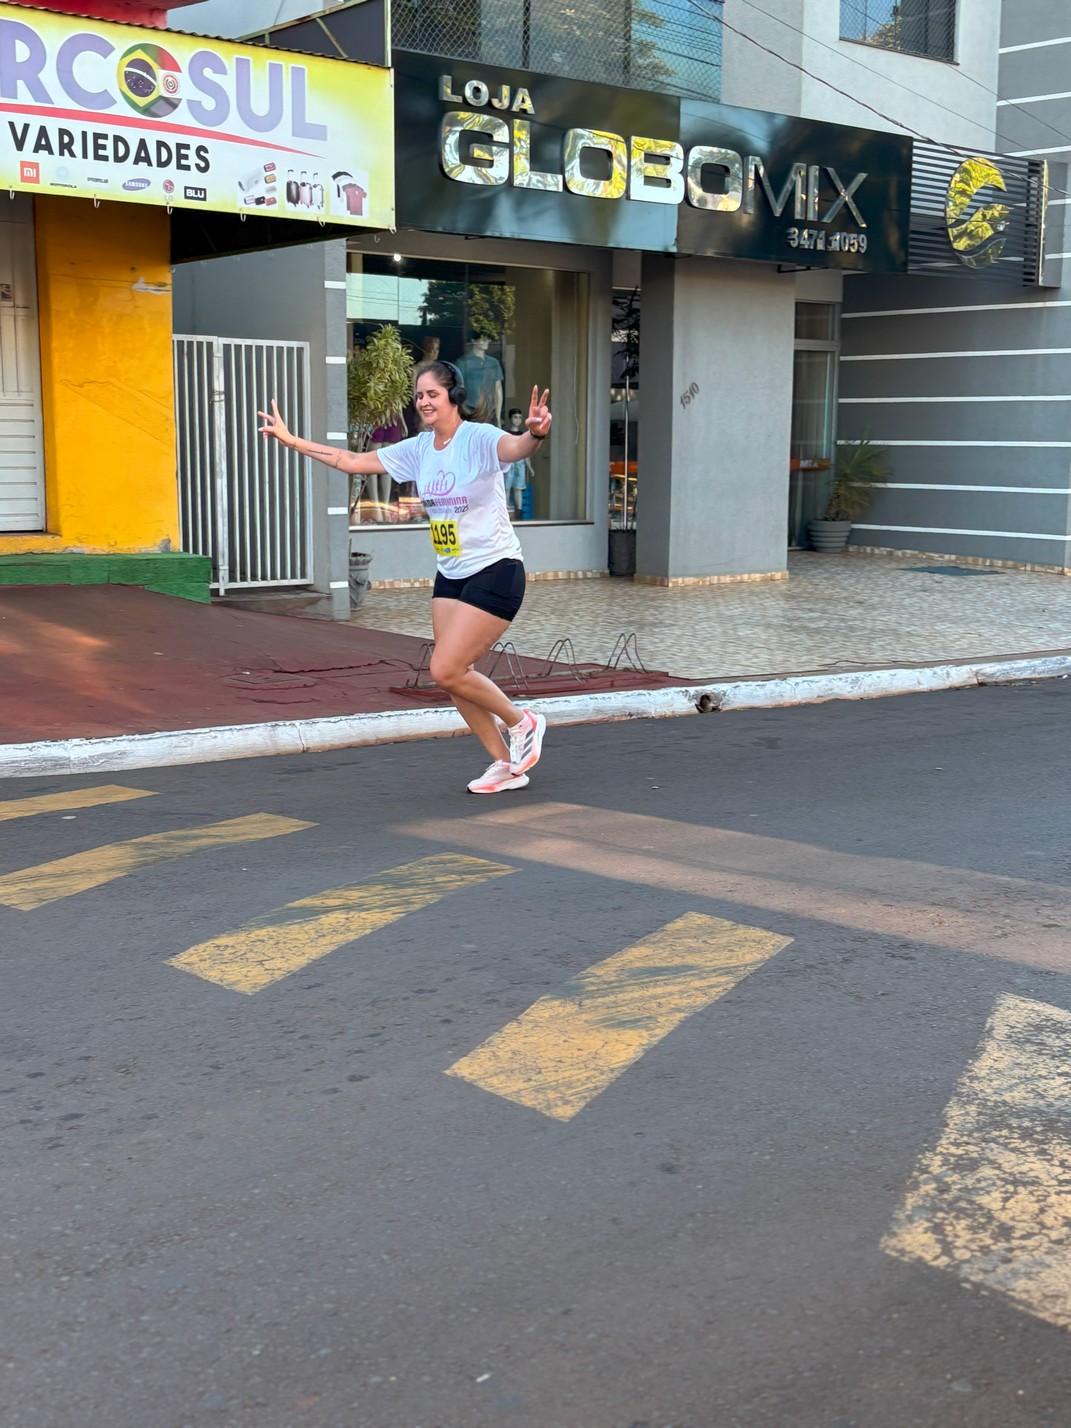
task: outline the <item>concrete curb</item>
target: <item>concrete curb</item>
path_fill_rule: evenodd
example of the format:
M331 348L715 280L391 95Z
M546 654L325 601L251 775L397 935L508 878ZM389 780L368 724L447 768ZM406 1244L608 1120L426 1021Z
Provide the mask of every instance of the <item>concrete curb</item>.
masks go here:
M465 726L453 708L416 709L153 733L0 745L0 777L89 774L284 754L295 754L458 734ZM922 667L792 675L705 683L658 690L613 691L543 699L533 702L554 725L679 716L704 712L777 707L1071 676L1071 653Z

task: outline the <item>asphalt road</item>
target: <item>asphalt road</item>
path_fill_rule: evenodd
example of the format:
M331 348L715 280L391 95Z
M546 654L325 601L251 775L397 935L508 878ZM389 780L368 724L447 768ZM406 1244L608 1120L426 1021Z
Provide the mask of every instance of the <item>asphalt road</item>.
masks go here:
M1071 1422L1071 969L1069 687L1064 683L553 731L530 790L478 800L463 793L483 759L462 739L113 776L0 783L0 1049L3 1428L1030 1428Z

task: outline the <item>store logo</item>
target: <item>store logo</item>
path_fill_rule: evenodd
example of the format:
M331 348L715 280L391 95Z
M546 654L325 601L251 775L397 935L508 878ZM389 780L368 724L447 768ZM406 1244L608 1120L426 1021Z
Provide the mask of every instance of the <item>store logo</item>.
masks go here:
M529 119L505 119L475 108L447 112L441 122L439 156L443 173L452 181L481 186L509 185L521 189L573 194L606 200L631 200L676 206L683 203L710 212L755 214L763 196L773 215L779 219L789 206L796 222L830 224L842 214L865 230L868 222L854 199L869 175L860 171L846 183L831 165L794 161L778 190L762 156L711 144L698 144L687 149L672 139L615 133L587 127L567 128L561 138L556 168L544 172L533 167L533 122ZM527 89L509 92L504 85L495 92L484 81L470 81L458 95L451 74L439 76L439 98L446 103L459 101L534 114L534 105Z
M118 61L117 72L119 92L130 107L143 117L164 118L174 112L180 101L180 83L181 67L173 55L162 46L149 43L140 43L127 50Z
M144 178L132 178L123 183L123 190L129 192L140 192L150 187L151 180Z
M20 161L19 172L20 182L28 184L39 184L41 180L39 163L30 161Z
M446 497L453 491L456 484L456 473L440 471L428 484L424 494L433 497Z
M206 202L208 197L206 188L193 186L184 186L184 196L186 200L202 202Z
M946 199L946 221L951 245L963 265L975 270L990 266L1001 257L1007 241L1007 230L1012 211L1008 205L999 202L974 206L981 192L988 188L1006 192L1006 185L1002 175L991 161L973 157L963 162L952 175Z

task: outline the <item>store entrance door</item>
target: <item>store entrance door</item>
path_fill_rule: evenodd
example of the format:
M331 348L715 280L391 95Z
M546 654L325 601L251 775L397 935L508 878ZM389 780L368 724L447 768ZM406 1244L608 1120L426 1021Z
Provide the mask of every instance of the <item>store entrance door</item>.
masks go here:
M609 571L611 575L631 575L635 573L635 547L638 504L639 372L640 301L638 289L618 291L614 293L611 369L609 500Z
M19 194L0 201L0 531L42 531L45 523L44 476L37 290L32 199Z
M805 302L797 303L791 433L788 544L791 549L808 546L807 522L822 516L835 449L835 394L838 346L838 307L832 303Z

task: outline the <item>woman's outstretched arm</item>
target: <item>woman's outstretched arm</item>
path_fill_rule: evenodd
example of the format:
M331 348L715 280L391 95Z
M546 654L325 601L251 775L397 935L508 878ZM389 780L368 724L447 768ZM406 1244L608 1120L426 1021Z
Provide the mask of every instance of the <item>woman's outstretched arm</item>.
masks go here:
M283 445L345 473L355 475L387 474L376 452L356 453L333 447L317 444L298 437L290 432L279 411L276 400L271 398L271 412L257 411L266 424L260 428L262 436L275 438Z

